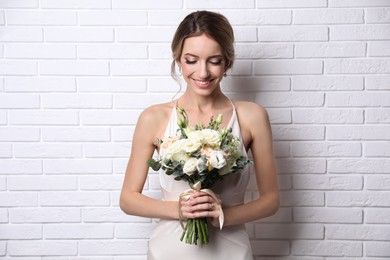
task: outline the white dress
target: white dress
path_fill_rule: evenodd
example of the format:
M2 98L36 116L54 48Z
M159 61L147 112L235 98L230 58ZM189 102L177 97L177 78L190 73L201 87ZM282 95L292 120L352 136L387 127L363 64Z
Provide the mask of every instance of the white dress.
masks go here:
M244 224L233 226L227 226L220 230L209 225L209 232L210 240L208 244L204 246L187 244L181 241L180 238L183 230L178 220L161 220L151 236L149 241L148 252L148 260L171 260L169 259L201 260L224 260L228 259L241 260L253 260L249 239ZM241 172L227 175L222 181L216 182L212 188L213 191L221 197L223 208L243 204L244 200L245 192L249 179L248 167L245 167ZM166 201L178 201L179 195L184 191L190 188L186 181L175 181L172 176L168 176L161 170L159 173L162 195L162 199ZM242 153L246 156L246 152L242 144L242 140L240 128L235 108L233 104L233 113L228 126L232 128L232 133L236 136L240 138ZM175 135L178 128L176 108L174 108L164 136L164 138Z

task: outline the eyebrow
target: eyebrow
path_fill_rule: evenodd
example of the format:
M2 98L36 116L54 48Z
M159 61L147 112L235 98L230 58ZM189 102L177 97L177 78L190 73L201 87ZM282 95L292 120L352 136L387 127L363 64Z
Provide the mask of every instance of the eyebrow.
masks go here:
M217 55L213 55L209 57L208 58L208 59L217 58L223 58L223 55L219 54L215 54ZM184 55L191 56L197 58L199 58L199 56L189 53L185 53Z

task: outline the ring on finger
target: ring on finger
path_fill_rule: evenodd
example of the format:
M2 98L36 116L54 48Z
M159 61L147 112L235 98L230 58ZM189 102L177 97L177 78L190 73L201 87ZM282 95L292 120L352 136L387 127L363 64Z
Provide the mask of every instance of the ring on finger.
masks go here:
M211 204L210 202L209 207L210 210L214 208L214 204L212 202Z

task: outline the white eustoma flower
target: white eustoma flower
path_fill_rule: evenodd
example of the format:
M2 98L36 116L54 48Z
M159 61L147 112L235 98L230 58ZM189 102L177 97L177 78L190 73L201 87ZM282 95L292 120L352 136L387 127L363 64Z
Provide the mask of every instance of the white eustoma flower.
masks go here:
M200 148L201 144L200 140L196 138L189 138L185 144L186 145L182 148L188 153L192 153L195 152Z
M169 145L165 152L167 160L172 158L176 156L174 155L180 154L184 152L183 147L184 147L186 142L187 142L187 139L181 139L176 141L175 141Z
M195 172L197 168L198 160L196 158L192 157L193 158L189 158L186 162L183 167L183 172L187 174L187 175L191 175Z
M213 167L214 168L220 169L226 165L226 163L227 163L223 152L219 150L215 151L212 151L210 155L209 161Z

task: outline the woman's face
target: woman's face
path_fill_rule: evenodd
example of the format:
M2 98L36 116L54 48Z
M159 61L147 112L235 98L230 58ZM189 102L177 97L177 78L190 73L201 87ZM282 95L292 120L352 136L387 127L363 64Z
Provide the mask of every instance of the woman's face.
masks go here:
M204 34L188 38L184 42L183 49L178 64L181 68L183 77L187 84L187 88L201 95L210 95L219 85L223 77L225 69L225 62L220 45L214 40L208 37Z

